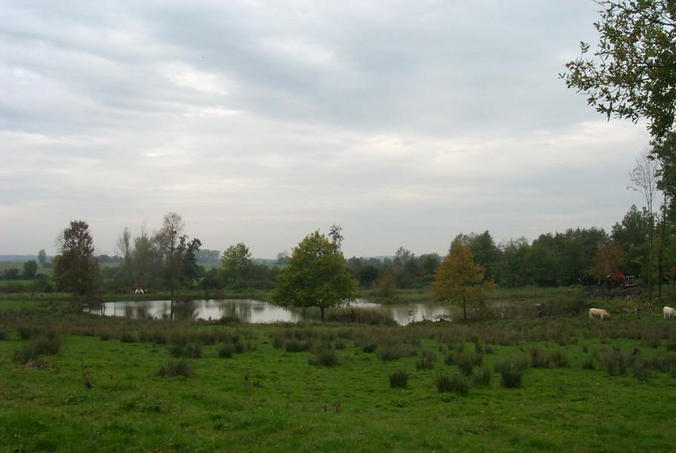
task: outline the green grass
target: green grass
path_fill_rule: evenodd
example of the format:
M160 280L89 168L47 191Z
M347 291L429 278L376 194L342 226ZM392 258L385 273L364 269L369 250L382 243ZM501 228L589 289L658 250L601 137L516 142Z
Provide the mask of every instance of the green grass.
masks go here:
M667 423L676 416L676 378L668 372L654 371L645 383L631 375L610 376L599 362L595 369L583 369L584 360L593 355L601 357L615 347L629 355L635 347L646 360L673 357L676 353L666 349L668 339L676 339L676 323L665 322L657 317L590 322L582 317L539 320L515 320L401 327L369 327L341 324L290 326L208 326L177 322L96 318L54 308L23 311L0 311L0 330L7 334L0 347L0 451L220 451L384 451L476 450L521 451L673 451L675 438ZM466 395L437 391L437 376L457 374L458 368L438 359L430 369L416 367L423 351L436 351L440 357L460 349L473 354L476 340L484 347L490 344L492 352L484 354L482 368L491 368L505 359L529 358L533 346L548 352L565 351L571 365L563 368L527 368L520 388L502 388L497 371L488 386L472 386ZM13 353L31 340L19 340L19 328L56 333L63 338L61 352L24 365L12 361ZM150 343L152 333L163 334L168 343L200 343L202 359L173 359L169 345ZM160 369L179 360L187 361L190 377L161 377ZM340 361L336 367L310 365L319 350L334 350ZM379 360L378 350L386 345L401 345L406 353L396 360ZM390 376L399 370L408 373L407 388L390 388ZM309 350L288 353L283 344L291 339L309 342ZM218 357L224 344L244 345L229 358ZM364 352L363 343L377 343L377 351ZM135 342L118 341L126 331Z

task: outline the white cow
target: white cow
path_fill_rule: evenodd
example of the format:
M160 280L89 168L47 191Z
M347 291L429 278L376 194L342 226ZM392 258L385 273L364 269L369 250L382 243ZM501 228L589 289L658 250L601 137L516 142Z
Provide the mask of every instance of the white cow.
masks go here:
M610 315L606 310L598 308L590 308L589 311L589 317L590 319L596 317L597 317L601 319L610 318Z
M663 309L664 320L673 318L671 317L676 317L676 309L673 308L668 306L664 306Z
M137 288L136 290L135 288L134 294L144 294L144 290L141 288Z

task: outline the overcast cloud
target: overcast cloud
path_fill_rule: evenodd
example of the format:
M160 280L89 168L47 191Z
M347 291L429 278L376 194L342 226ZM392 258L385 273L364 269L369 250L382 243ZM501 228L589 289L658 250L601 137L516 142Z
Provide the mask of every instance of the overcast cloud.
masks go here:
M115 253L115 239L126 225L136 234L144 226L152 232L169 210L182 214L189 235L201 238L204 247L221 250L233 243L246 242L256 257L274 257L279 251L291 249L307 232L336 223L344 227L346 255L389 255L401 244L417 253L446 251L456 233L489 230L497 241L578 227L610 227L640 198L625 189L636 157L647 148L649 138L643 126L603 119L557 77L566 61L576 56L580 39L593 41L597 7L591 0L449 1L278 1L100 1L0 1L0 254L55 252L55 239L72 218L89 221L99 253Z

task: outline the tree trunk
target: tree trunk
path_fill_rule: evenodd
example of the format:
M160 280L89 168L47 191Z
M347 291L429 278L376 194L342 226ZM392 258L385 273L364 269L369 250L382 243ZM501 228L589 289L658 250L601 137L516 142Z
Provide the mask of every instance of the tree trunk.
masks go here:
M652 275L653 267L654 245L653 243L654 233L654 228L653 215L651 211L649 214L649 249L648 272L648 303L652 305L653 299L653 273Z
M466 300L464 295L462 300L463 306L463 317L466 322L467 320L466 304Z
M658 259L658 300L661 301L662 299L662 285L664 276L663 271L663 259L665 235L666 215L666 195L662 205L662 219L660 235L660 245Z
M321 321L323 322L325 318L324 317L324 307L322 306L320 306L321 317Z

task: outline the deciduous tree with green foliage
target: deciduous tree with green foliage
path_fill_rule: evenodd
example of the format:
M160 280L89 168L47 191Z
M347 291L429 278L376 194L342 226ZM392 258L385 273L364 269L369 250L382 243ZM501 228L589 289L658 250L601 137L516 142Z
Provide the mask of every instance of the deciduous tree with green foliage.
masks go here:
M492 286L491 282L485 280L483 267L475 262L469 247L461 238L457 238L453 242L447 255L437 270L433 287L434 298L439 301L453 303L461 305L463 309L463 319L467 321L467 304L479 306L483 303L484 291Z
M354 299L358 286L356 281L351 277L339 245L320 232L316 231L305 237L294 249L287 267L281 272L277 279L277 283L272 293L272 300L281 306L318 307L321 313L321 319L324 320L324 313L326 308L335 306L345 301Z
M34 260L30 260L23 263L23 273L22 275L24 279L31 279L35 278L36 274L37 274L38 266L37 262Z
M54 260L54 277L59 289L72 292L78 296L99 296L101 288L101 282L98 264L94 258L94 243L87 223L80 220L70 222L70 226L64 230L61 240L61 253Z
M595 0L601 7L600 20L593 24L599 34L599 44L589 57L591 45L582 41L580 57L566 64L567 71L561 75L568 86L588 95L587 103L608 117L627 118L635 122L642 117L648 120L648 128L653 140L653 155L662 163L662 189L672 195L676 190L673 172L675 159L674 152L674 120L676 113L676 3L672 0Z
M221 269L220 274L223 281L228 285L234 288L240 288L246 282L252 264L250 251L244 243L238 243L227 248L223 253L221 260Z
M184 228L184 222L179 214L171 212L165 215L162 228L155 235L154 240L161 265L161 275L165 285L169 287L171 300L174 299L175 290L190 286L195 278L199 275L199 268L196 261L196 256L202 241L196 238L190 240L187 235L181 234Z
M660 140L673 130L676 100L676 3L672 0L596 0L601 8L599 21L593 23L600 36L598 45L589 59L590 44L581 42L581 57L566 63L567 72L561 75L568 86L588 94L587 102L608 117L627 118L635 122L642 117L648 119L650 134Z
M38 254L38 260L39 264L43 267L45 267L47 263L47 257L46 253L44 249L41 249Z

